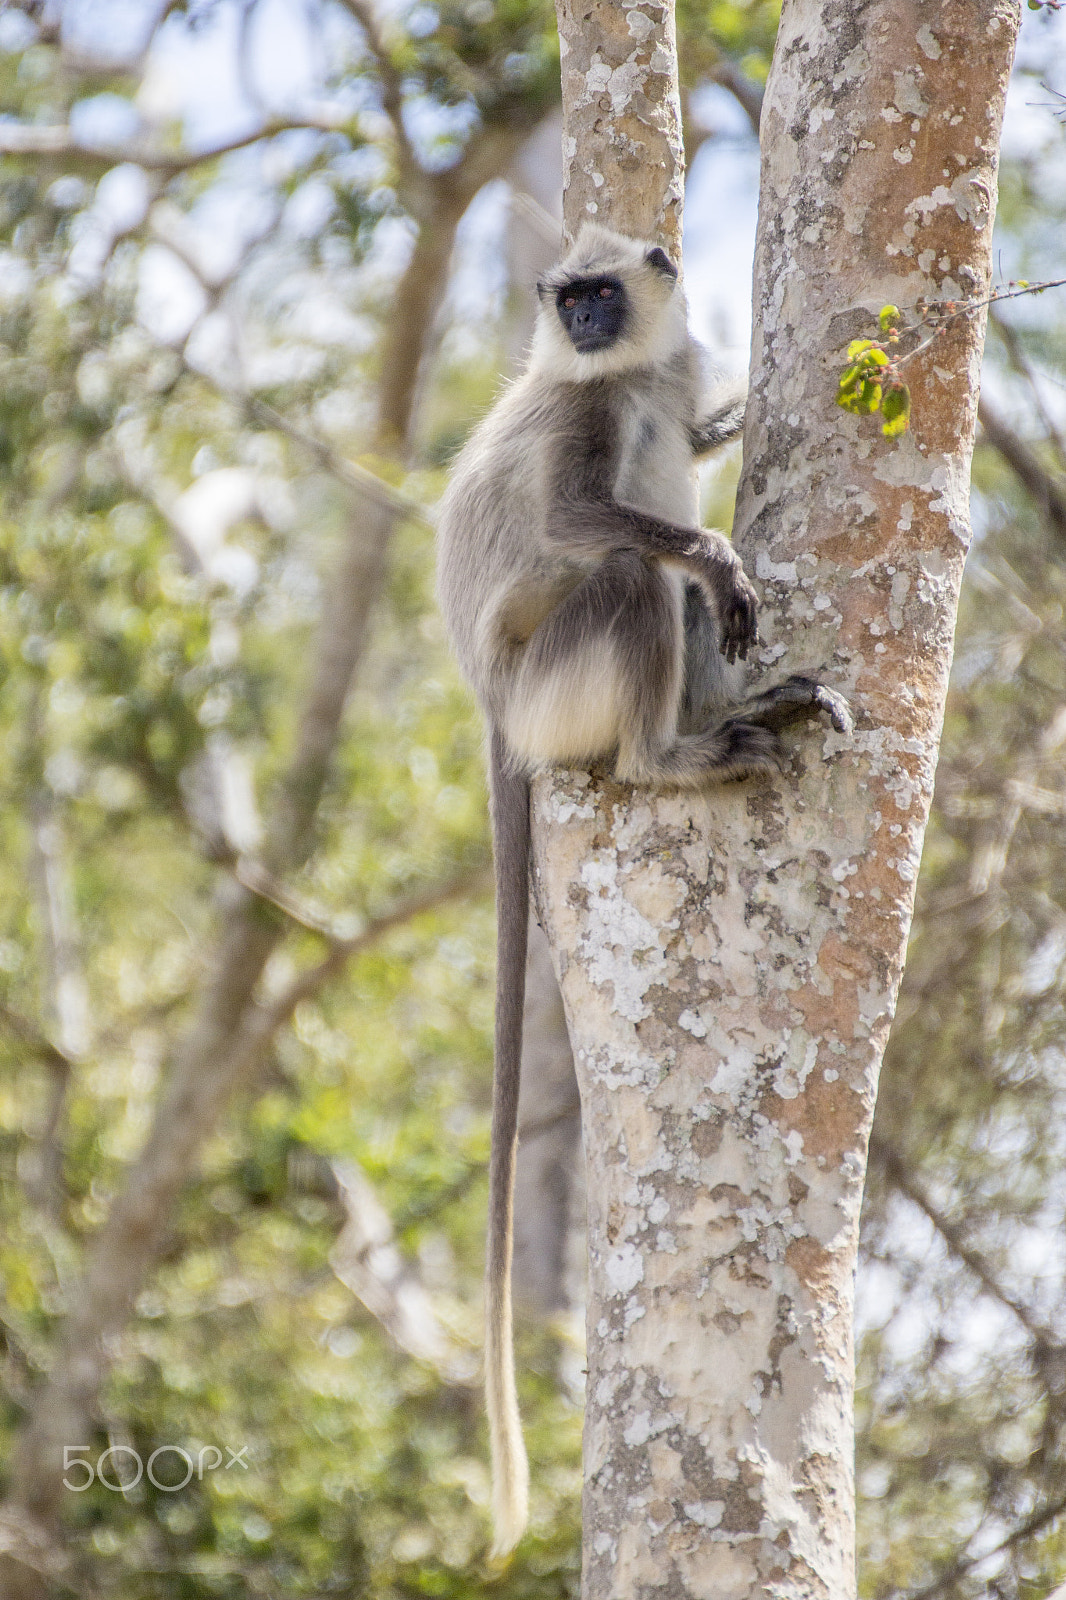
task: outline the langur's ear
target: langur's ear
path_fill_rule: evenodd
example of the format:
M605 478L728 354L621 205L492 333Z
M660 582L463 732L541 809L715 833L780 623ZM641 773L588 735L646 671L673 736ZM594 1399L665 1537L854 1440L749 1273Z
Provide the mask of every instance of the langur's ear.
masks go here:
M658 272L664 276L676 280L678 276L678 270L667 254L661 247L655 246L648 251L645 258L646 262Z

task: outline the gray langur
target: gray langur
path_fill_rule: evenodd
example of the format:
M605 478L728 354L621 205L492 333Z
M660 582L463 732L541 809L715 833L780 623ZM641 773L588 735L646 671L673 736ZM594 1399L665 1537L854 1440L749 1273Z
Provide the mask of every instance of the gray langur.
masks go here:
M693 789L781 769L779 729L821 707L841 732L853 725L844 699L812 678L797 676L746 698L741 660L757 640L756 596L728 539L699 526L695 458L738 434L744 420L739 394L700 411L701 351L687 330L687 304L674 266L662 248L586 223L571 250L538 286L540 305L528 366L477 428L457 459L439 518L438 599L461 666L476 692L488 722L498 928L494 1079L487 1257L486 1393L492 1446L495 1556L514 1546L527 1520L528 1471L516 1401L511 1321L512 1212L529 894L529 779L551 763L577 767L605 761L616 779L633 784Z

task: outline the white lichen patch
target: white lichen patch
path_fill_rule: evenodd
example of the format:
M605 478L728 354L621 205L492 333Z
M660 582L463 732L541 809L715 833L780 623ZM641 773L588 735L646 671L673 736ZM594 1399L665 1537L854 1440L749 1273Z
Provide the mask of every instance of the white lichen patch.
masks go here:
M802 1060L797 1063L795 1054L802 1041L797 1033L789 1042L789 1055L772 1073L772 1087L780 1099L796 1099L804 1090L807 1080L817 1061L818 1051L817 1042L812 1039L807 1041Z
M941 47L929 25L925 23L916 31L916 41L925 56L931 60L939 60L942 53Z
M626 20L629 33L638 43L644 43L654 30L654 22L644 13L634 8L627 10Z
M621 887L618 860L601 854L582 864L581 882L588 894L588 910L580 952L591 982L601 986L610 985L613 989L615 1011L632 1023L651 1015L645 996L649 989L667 980L667 960L662 947L664 931L639 910Z
M706 1529L713 1529L718 1527L721 1522L725 1509L725 1501L689 1502L684 1504L683 1509L685 1515L689 1520Z
M698 1039L706 1038L708 1030L707 1026L703 1021L698 1012L690 1009L686 1009L678 1016L678 1025Z
M711 1088L715 1093L733 1096L739 1095L752 1076L755 1060L754 1052L745 1046L737 1044L725 1054L711 1081Z
M922 118L928 114L929 108L920 91L915 73L911 71L897 71L893 73L894 89L893 97L896 108L905 115Z
M756 574L760 579L777 581L794 585L798 583L798 574L796 565L794 561L778 562L773 561L765 550L759 550L756 556Z

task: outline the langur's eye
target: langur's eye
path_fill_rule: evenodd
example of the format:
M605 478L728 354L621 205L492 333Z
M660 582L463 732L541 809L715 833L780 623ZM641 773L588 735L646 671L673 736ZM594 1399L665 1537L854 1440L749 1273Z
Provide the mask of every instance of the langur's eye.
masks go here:
M564 305L568 308L573 308L576 304L576 297L572 296L567 296L564 301Z
M599 291L599 296L604 299L612 297L614 292L612 287L608 286L603 286Z

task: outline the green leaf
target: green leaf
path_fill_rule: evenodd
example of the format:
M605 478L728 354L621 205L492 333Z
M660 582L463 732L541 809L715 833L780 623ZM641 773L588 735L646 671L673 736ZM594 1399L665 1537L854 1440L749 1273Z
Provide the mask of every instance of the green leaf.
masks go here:
M858 339L851 342L848 347L847 352L847 356L849 360L853 360L862 353L873 348L873 341L869 339Z
M853 413L858 413L861 405L861 395L865 380L861 367L857 365L847 368L839 381L836 401L837 405Z
M905 385L889 389L884 397L881 410L883 418L882 432L884 436L890 438L902 435L909 427L911 400L909 388Z
M880 407L882 399L882 389L881 384L870 378L864 380L857 400L856 409L860 414L871 414L876 412Z
M897 306L890 304L885 304L879 314L879 322L882 332L887 332L900 318L901 314Z

